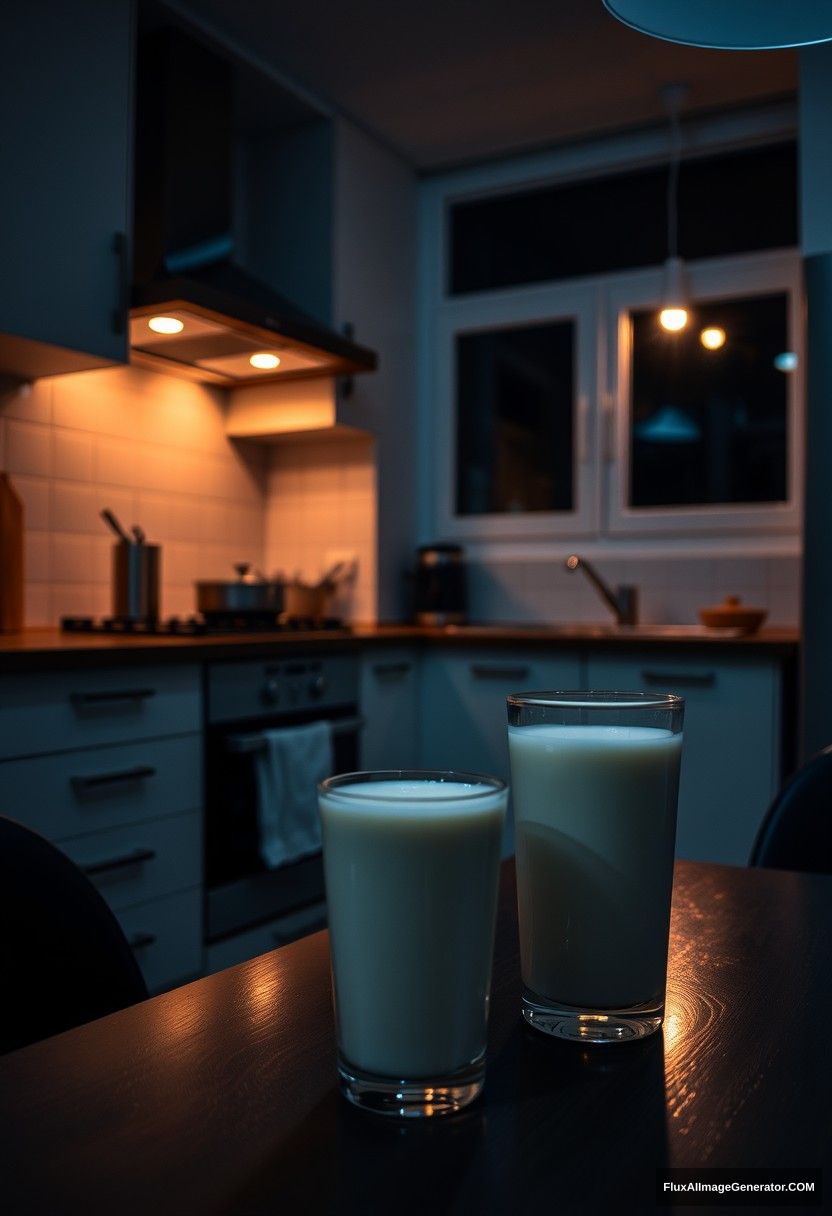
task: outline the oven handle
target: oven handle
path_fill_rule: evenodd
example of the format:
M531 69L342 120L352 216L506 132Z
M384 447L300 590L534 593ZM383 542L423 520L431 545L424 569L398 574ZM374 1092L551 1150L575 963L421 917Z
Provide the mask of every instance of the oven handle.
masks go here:
M261 732L251 734L235 734L227 736L226 743L228 750L236 754L257 752L263 750L266 746L266 738ZM362 730L366 720L362 717L328 719L328 721L333 735L355 734Z

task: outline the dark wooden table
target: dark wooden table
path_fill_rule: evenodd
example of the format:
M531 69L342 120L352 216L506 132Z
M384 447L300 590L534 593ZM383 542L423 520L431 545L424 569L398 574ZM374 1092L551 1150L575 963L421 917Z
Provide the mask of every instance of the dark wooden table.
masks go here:
M655 1170L667 1166L817 1167L830 1164L832 878L680 862L677 869L665 1033L641 1044L586 1048L552 1041L523 1028L518 1015L519 971L512 867L504 867L494 978L488 1079L483 1100L458 1116L418 1126L373 1118L350 1108L337 1094L326 933L315 936L0 1060L0 1204L4 1212L54 1216L111 1214L336 1213L458 1212L463 1214L654 1211Z

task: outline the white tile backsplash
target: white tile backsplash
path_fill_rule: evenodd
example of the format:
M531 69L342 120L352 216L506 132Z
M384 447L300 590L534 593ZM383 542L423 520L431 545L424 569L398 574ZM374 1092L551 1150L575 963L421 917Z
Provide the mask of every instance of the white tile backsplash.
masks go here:
M265 561L268 573L281 571L290 577L297 572L307 581L317 579L331 562L333 552L354 554L359 565L355 582L345 587L336 607L352 619L369 622L376 618L376 487L373 442L367 437L350 437L335 441L321 438L273 445L268 476L268 503L266 517Z
M607 558L596 562L600 574L609 584L632 583L639 589L639 620L651 624L697 624L699 608L720 602L729 594L737 594L748 605L768 609L770 624L798 625L800 606L800 561L795 557L741 558L734 557L692 558L658 556L654 558ZM471 621L610 622L612 615L581 571L568 573L558 560L469 561L469 614Z
M239 452L224 432L223 395L208 387L128 367L51 378L0 396L0 467L7 468L24 503L26 534L26 621L31 626L54 624L64 615L103 615L111 611L111 538L98 514L103 507L110 507L127 527L141 522L150 541L162 544L162 613L191 614L195 609L194 580L198 577L233 577L232 562L242 559L262 564L264 549L268 452L251 444Z

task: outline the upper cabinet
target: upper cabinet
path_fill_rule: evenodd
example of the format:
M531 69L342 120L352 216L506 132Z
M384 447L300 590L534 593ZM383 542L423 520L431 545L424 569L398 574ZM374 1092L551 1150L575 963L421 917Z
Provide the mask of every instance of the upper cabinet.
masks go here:
M5 186L0 211L0 374L26 379L127 360L125 304L128 281L127 243L131 206L130 174L131 156L132 56L134 17L132 0L84 0L70 5L61 0L41 0L36 4L17 4L5 12L0 50L0 151Z

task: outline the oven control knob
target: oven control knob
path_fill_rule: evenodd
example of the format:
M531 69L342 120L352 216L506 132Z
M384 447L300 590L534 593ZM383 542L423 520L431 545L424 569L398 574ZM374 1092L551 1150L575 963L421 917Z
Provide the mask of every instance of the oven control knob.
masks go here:
M269 678L262 688L261 695L263 702L269 705L275 705L279 703L280 697L280 687L278 679L274 678Z
M317 700L323 696L327 689L327 679L322 675L318 675L310 681L308 692L309 698Z

